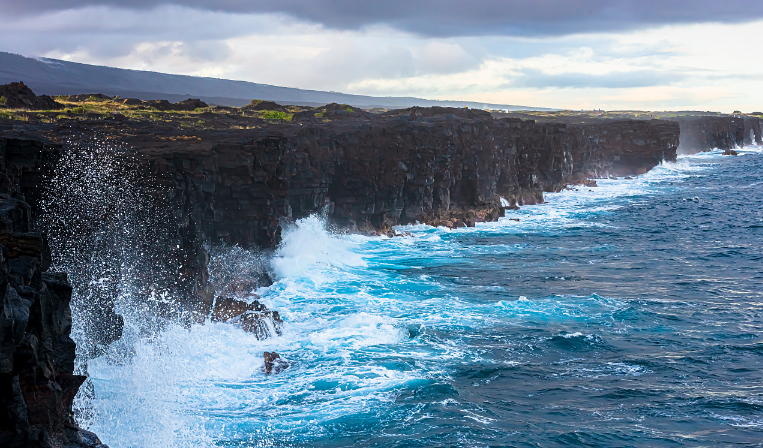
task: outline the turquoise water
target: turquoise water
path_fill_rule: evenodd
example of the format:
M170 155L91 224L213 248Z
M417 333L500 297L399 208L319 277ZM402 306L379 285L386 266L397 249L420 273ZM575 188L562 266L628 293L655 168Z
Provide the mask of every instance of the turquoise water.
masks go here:
M142 447L367 446L371 447L450 446L704 446L730 444L758 445L763 437L763 150L748 146L739 157L723 157L718 151L680 159L633 179L599 180L599 186L547 195L547 203L510 212L498 222L457 230L419 226L400 227L412 237L367 237L331 232L320 217L308 217L286 232L281 248L267 260L277 281L257 292L268 307L278 310L285 320L283 336L260 341L229 324L173 325L150 337L129 334L111 351L130 349L128 357L104 356L88 364L96 396L86 404L92 413L87 425L113 448ZM278 351L292 366L279 375L266 376L260 371L263 351Z

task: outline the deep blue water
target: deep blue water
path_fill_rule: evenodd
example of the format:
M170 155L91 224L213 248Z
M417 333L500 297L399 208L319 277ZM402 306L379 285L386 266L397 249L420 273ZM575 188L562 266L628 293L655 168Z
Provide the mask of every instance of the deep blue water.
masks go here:
M763 445L763 151L749 146L736 158L716 152L681 159L635 179L599 180L599 187L548 195L546 204L521 208L500 221L457 230L416 226L404 228L414 236L389 239L333 234L317 216L299 222L270 262L278 280L273 286L259 291L263 302L282 313L286 322L283 337L260 341L227 323L168 328L152 339L134 339L126 362L107 356L89 363L95 391L90 426L110 447L307 446L313 447L682 446ZM279 352L293 365L280 375L266 376L260 371L263 350Z

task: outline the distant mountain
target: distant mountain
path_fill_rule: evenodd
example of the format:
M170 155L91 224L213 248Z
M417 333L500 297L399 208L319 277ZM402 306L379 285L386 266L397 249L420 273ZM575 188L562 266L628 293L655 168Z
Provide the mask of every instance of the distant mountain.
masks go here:
M509 110L546 110L550 109L461 101L445 101L429 100L412 97L377 97L283 87L240 81L181 75L175 75L84 64L46 58L32 58L0 51L0 84L23 80L36 94L63 95L90 93L101 93L111 96L130 97L144 100L165 99L174 102L193 97L212 104L240 107L246 105L253 99L271 100L281 104L317 106L333 102L367 108L375 107L394 108L404 108L414 106L434 106L500 109Z

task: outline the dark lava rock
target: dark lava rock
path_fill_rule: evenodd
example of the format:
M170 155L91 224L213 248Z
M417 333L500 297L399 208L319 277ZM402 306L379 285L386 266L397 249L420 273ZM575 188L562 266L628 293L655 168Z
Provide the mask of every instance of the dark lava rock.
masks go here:
M72 416L72 401L86 377L74 374L75 344L70 337L71 325L70 301L72 296L72 288L65 273L42 272L46 264L45 245L41 234L32 231L33 210L25 201L25 194L33 195L40 163L47 148L39 141L0 138L0 418L0 446L11 448L47 448L64 447L73 448L98 447L105 448L94 434L79 429Z
M543 203L543 192L553 192L592 179L639 174L676 157L680 124L665 120L610 120L584 124L544 123L513 118L496 119L484 111L456 108L412 108L376 115L337 103L310 110L300 119L275 124L261 119L245 130L235 122L223 130L179 129L166 122L126 121L78 122L66 127L41 124L35 129L48 129L46 137L64 142L82 135L112 135L132 148L157 201L177 219L169 221L174 259L166 262L184 267L184 282L191 284L187 296L196 319L203 321L213 311L214 293L209 289L207 242L266 249L277 247L284 226L315 213L324 213L330 224L348 231L372 235L387 234L395 225L420 223L457 228L497 220L506 214L503 199L509 208ZM238 308L232 321L260 335L275 334L280 320L273 311ZM234 114L209 114L199 114L223 122L235 119ZM235 289L223 292L226 298L238 294Z
M264 352L264 365L262 369L266 374L277 374L289 367L289 364L275 352Z
M22 82L12 82L12 83L0 86L0 108L26 109L39 110L58 110L64 107L49 96L45 95L36 96L32 90Z
M737 156L739 154L737 151L730 149L726 149L723 153L723 155Z
M590 179L588 179L583 182L583 184L584 186L589 187L598 187L596 180Z
M143 102L143 105L160 111L192 111L198 108L205 108L209 106L199 99L192 99L190 98L177 103L171 103L166 100L152 100Z
M104 101L107 100L111 100L112 98L106 95L98 93L92 94L85 94L69 95L64 97L67 101L76 102L80 102L96 100L100 100Z
M181 101L177 103L171 103L166 100L151 100L145 101L133 98L129 98L122 101L123 105L134 106L140 106L161 111L192 111L198 108L204 108L208 107L208 104L198 99L189 98L189 99Z
M215 302L211 317L212 322L228 322L236 324L246 331L252 333L259 339L264 339L273 336L273 332L277 335L281 335L283 321L278 312L270 310L267 307L256 300L250 303L238 299L218 297Z
M321 121L344 120L350 119L351 120L362 119L367 120L371 118L371 114L366 112L361 109L344 104L330 103L330 104L294 114L292 121L297 122L316 122Z
M241 109L247 111L273 111L288 112L288 110L283 106L271 101L259 100L252 100L250 104L242 107Z
M129 106L136 106L143 105L147 103L142 100L134 98L127 98L122 101L123 104Z
M191 98L175 103L176 110L188 111L192 111L198 108L205 108L209 107L207 103L196 98Z

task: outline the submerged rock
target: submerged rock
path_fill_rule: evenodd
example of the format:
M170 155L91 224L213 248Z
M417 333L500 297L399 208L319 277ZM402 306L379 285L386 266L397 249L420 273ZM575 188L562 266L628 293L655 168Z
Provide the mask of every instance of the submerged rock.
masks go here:
M737 156L739 154L737 151L730 149L726 149L723 153L723 155Z
M289 365L278 353L274 352L264 352L264 365L262 369L266 374L277 374L289 367Z
M257 300L250 303L236 299L219 297L215 302L211 317L212 322L228 322L239 325L242 329L253 334L259 339L264 339L276 335L280 336L283 322L278 312L270 310L264 305Z

